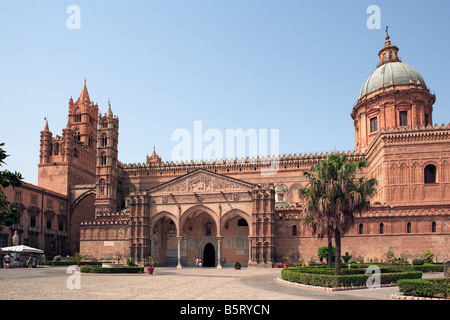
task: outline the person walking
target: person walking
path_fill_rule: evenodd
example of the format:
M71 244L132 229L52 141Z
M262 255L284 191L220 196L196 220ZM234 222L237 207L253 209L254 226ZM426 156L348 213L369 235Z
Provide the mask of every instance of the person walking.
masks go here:
M32 258L33 260L32 255L30 255L28 260L27 261L27 266L28 268L32 268Z

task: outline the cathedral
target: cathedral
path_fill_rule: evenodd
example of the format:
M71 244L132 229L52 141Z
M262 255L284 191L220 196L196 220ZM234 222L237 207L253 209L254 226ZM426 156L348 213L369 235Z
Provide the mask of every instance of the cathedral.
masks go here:
M215 160L175 162L164 162L154 149L143 163L125 164L119 161L119 119L109 104L106 114L99 113L99 107L91 101L85 81L79 98L68 102L68 122L61 135L54 137L47 123L41 135L38 187L27 184L21 188L26 193L46 192L61 205L53 211L26 203L28 198L22 195L14 203L22 210L21 222L6 233L18 231L21 239L45 248L49 255L79 252L99 260L125 260L130 257L140 264L151 254L162 266L191 267L201 258L204 266L217 267L231 266L236 260L249 267L269 267L286 259L293 264L299 261L317 261L317 248L327 245L326 239L317 239L301 219L303 209L298 190L309 182L302 174L330 154L303 154L231 161ZM378 53L379 63L362 85L357 101L351 112L355 130L355 150L347 153L350 160L367 160L368 166L359 174L379 180L378 192L371 200L371 210L357 217L353 228L342 238L342 252L366 262L382 262L390 250L396 257L421 258L423 251L432 250L437 261L442 262L450 256L450 125L433 125L433 107L435 96L417 70L398 59L398 50L387 34L384 45ZM28 228L32 215L50 228ZM261 173L275 164L278 169L270 176ZM59 226L52 234L52 226Z

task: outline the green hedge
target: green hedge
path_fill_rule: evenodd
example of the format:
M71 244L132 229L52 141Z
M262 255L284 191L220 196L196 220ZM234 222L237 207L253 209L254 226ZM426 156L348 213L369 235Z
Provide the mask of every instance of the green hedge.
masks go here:
M323 272L324 270L316 270L292 268L287 268L282 270L281 275L282 279L292 282L315 286L334 288L358 286L366 286L368 278L374 274L364 274L364 269L358 270L358 274L350 274L350 269L345 273L343 269L342 274L338 276L334 275L334 270L328 269L329 272ZM422 276L422 272L418 271L403 272L395 271L388 273L383 273L381 268L380 280L381 284L388 284L395 283L401 279L420 279ZM329 274L331 271L333 274Z
M80 271L84 273L142 273L144 269L144 267L135 267L129 266L110 268L106 268L91 266L80 266Z
M426 263L422 265L406 266L405 267L407 270L408 268L416 271L420 271L425 273L434 272L444 272L444 268L443 264L426 264Z
M300 272L316 274L321 274L334 275L335 271L334 268L324 268L304 267L296 267L288 269L294 272ZM365 274L365 268L340 268L340 275L346 275ZM402 268L397 267L379 267L381 273L394 273L408 271L421 271L419 270L406 270Z
M399 291L405 295L414 296L425 297L450 298L450 278L440 278L438 279L423 279L403 280L399 280L398 283Z
M75 265L78 263L75 261L39 261L38 263L39 265L54 266L66 266ZM109 262L89 261L81 261L80 265L89 266L101 266L103 262L104 263L112 263L110 262Z
M376 265L376 266L380 267L382 273L388 271L382 271L385 269L404 271L420 271L424 273L437 272L444 272L444 268L442 263L438 264L433 263L425 263L422 265L393 265L384 263L374 264L358 264L356 268L353 263L350 269L348 267L348 265L342 264L341 267L341 274L345 270L364 269L372 265ZM314 266L307 266L299 267L297 268L310 269L316 269L314 270L320 269L333 270L334 274L334 266L333 269L326 268L326 265L318 265Z

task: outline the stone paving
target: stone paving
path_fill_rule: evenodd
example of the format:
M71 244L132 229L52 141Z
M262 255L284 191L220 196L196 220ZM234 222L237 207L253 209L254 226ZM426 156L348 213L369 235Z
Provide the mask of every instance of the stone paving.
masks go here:
M78 282L71 273L67 273L67 267L39 267L32 269L0 269L0 300L158 300L381 300L389 300L391 295L398 294L398 287L392 287L331 292L289 285L279 280L281 269L244 268L237 270L230 268L184 268L180 269L157 267L154 275L140 274L80 274ZM79 289L74 285L79 284Z

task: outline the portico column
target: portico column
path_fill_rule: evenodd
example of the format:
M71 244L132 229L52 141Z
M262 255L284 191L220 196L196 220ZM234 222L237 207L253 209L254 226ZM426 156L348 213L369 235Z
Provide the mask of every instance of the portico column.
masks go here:
M181 259L181 245L182 237L177 237L178 247L178 262L177 269L182 268Z
M222 237L217 237L218 249L218 259L217 268L222 268L221 261L221 247Z
M249 258L248 257L249 261L248 259L249 265L252 261L252 242L251 238L248 238L248 244Z

